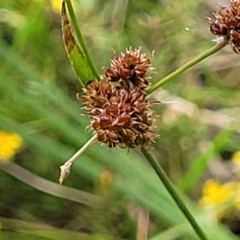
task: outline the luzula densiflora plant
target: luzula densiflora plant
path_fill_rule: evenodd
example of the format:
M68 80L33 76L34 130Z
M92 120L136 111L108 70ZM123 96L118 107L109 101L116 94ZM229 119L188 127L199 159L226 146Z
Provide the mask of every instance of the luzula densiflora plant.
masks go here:
M128 47L125 53L121 53L114 58L104 70L101 78L96 70L84 42L73 11L70 0L63 1L62 12L62 24L65 47L71 62L83 86L83 93L78 95L78 99L82 102L84 111L90 117L90 123L88 127L94 132L94 136L72 157L61 167L60 184L68 176L72 163L92 142L97 141L111 148L117 147L126 148L134 148L140 146L144 155L152 166L168 191L193 228L200 239L204 240L208 239L196 222L187 208L182 201L161 169L161 168L147 151L145 147L149 146L156 141L158 135L153 126L155 119L155 115L151 107L156 102L149 100L148 94L156 90L164 84L196 64L219 50L228 44L230 44L235 53L240 54L240 0L230 0L229 6L224 6L220 5L220 10L211 17L208 18L210 24L209 29L218 39L215 46L196 57L150 87L150 75L154 70L149 57L138 48ZM77 42L71 28L72 23L80 46ZM71 19L71 23L67 14L67 8ZM65 1L68 5L66 10Z
M109 147L126 147L131 148L142 145L147 146L153 142L158 136L154 131L152 125L154 121L153 112L145 91L149 87L148 75L153 69L149 58L147 58L145 54L141 53L140 48L134 50L130 48L129 50L112 60L110 67L106 69L103 79L100 82L94 81L89 82L83 91L82 101L85 109L90 117L92 129L96 132L98 141L105 144Z
M220 10L216 13L213 14L213 18L208 18L210 23L210 31L215 35L219 36L224 37L227 42L231 45L233 50L238 54L240 53L240 1L238 0L231 0L229 6L220 6Z
M103 79L100 82L94 81L89 82L84 90L82 100L84 107L91 119L91 127L97 134L98 141L105 144L109 147L128 147L132 148L137 146L148 145L155 141L158 135L154 132L152 124L154 120L154 116L145 91L149 88L148 76L154 69L151 64L151 60L142 53L140 48L136 49L129 48L126 52L121 54L111 61L110 67L106 69ZM208 18L210 23L210 30L213 34L224 38L224 41L230 44L236 53L240 53L240 1L236 0L231 0L229 6L220 6L220 10L217 13L213 14L213 18Z

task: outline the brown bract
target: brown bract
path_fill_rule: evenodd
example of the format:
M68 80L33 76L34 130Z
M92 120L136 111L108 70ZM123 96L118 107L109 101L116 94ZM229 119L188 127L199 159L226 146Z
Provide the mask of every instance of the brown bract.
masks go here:
M210 31L215 35L221 36L225 37L228 41L228 42L232 47L234 51L238 54L240 53L240 1L238 0L230 0L230 5L228 6L220 6L220 10L216 13L215 13L213 18L209 18L210 26Z
M153 69L150 62L150 59L140 52L140 48L134 51L130 49L119 57L117 57L111 62L111 66L105 71L105 77L101 82L93 81L89 82L84 91L82 98L82 100L84 107L91 119L91 127L97 134L98 141L105 144L109 147L117 147L115 146L132 148L138 146L146 146L151 144L157 138L158 134L154 133L152 123L153 125L154 118L150 104L144 91L149 84L146 77L149 71Z

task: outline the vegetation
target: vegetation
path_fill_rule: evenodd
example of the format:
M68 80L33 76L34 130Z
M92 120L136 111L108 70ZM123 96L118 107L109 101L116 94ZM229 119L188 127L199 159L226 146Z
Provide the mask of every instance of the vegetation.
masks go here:
M70 173L63 186L58 184L60 166L91 138L92 132L84 129L89 125L89 118L83 114L82 104L75 96L82 93L82 87L68 60L64 47L61 30L61 1L2 0L0 4L0 54L2 61L0 68L0 182L1 199L0 204L0 235L2 239L89 239L94 240L107 239L145 239L146 232L149 240L192 239L199 239L155 173L139 148L131 149L110 149L95 142L75 161ZM163 168L176 187L177 193L183 198L197 222L204 230L209 239L230 240L238 239L240 214L239 209L239 124L240 80L238 76L238 55L227 45L212 56L167 83L161 88L153 92L151 97L163 103L154 106L154 111L159 116L156 121L156 131L160 136L149 151ZM98 71L102 73L102 67L109 67L109 60L131 46L137 49L140 45L149 57L154 52L152 63L156 70L151 80L152 85L192 59L214 46L206 17L217 10L219 6L212 6L210 1L161 1L75 0L74 10L86 44Z

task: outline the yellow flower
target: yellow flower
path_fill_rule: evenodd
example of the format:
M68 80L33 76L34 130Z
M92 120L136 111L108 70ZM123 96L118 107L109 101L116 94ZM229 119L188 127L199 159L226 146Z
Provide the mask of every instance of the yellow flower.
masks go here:
M240 166L240 151L238 151L234 153L232 157L232 161L236 164Z
M11 159L17 152L20 148L22 146L23 142L22 138L18 135L13 133L11 133L4 131L0 131L0 160L6 160L4 161Z
M222 203L226 203L231 198L234 193L236 185L232 182L229 182L223 185L212 179L210 179L204 184L203 191L203 196L200 200L200 205L205 206L203 207L211 206L215 206Z
M235 207L239 210L240 210L240 183L238 182L236 182L235 192L233 198L234 196L234 201L233 199Z
M53 10L54 11L58 13L61 12L62 2L62 0L51 0L49 1L51 6ZM75 0L71 0L71 2L74 9L75 7ZM33 0L36 2L43 2L43 0Z
M53 11L58 12L62 11L61 10L62 2L62 0L52 0L50 1Z
M224 217L230 216L231 213L234 209L238 211L240 210L240 183L236 181L232 181L222 184L221 184L216 181L212 179L210 179L204 184L203 189L203 195L199 202L199 204L207 210L207 212L213 223L217 222Z

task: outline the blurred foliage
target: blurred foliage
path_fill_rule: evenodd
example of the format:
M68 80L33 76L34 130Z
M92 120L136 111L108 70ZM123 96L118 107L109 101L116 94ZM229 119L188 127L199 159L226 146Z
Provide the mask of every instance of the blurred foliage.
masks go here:
M57 1L3 0L0 4L0 54L1 58L0 73L0 130L15 132L23 138L24 144L22 151L15 156L14 163L45 179L56 182L59 174L59 166L65 161L90 138L91 133L84 130L88 124L87 116L82 116L81 104L75 97L76 93L81 92L81 87L68 61L63 44L60 23L60 14L56 5ZM134 151L110 149L94 144L75 163L65 185L100 196L105 199L101 207L84 205L67 199L62 199L37 190L1 171L0 180L1 199L0 204L0 238L5 239L72 239L126 239L135 239L137 228L136 211L140 207L150 211L149 237L153 236L180 225L175 235L161 235L161 239L197 239L183 217L162 186L138 150ZM222 162L230 159L232 154L239 150L239 125L231 131L229 121L222 123L221 115L239 119L240 96L239 63L237 56L227 47L218 53L166 85L163 89L169 94L163 99L161 89L153 95L159 100L170 101L178 95L177 103L161 104L154 109L160 116L156 123L160 136L152 151L174 182L183 184L184 177L195 161L199 159L198 164L191 173L201 176L211 162ZM201 52L213 45L205 17L215 11L207 1L183 1L151 0L140 1L126 0L75 0L75 8L80 26L90 52L101 74L102 67L109 65L109 61L114 55L113 51L120 52L130 46L136 47L140 46L150 55L155 50L153 61L157 74L153 75L152 82L155 82ZM225 227L219 227L209 221L208 212L199 209L194 202L186 199L193 210L198 220L204 227L211 239L239 239L230 232L232 222L240 219L227 219ZM201 182L209 176L203 175L197 184L193 183L189 193L192 199L199 198L201 193ZM107 188L100 175L107 170L113 175ZM214 115L209 118L204 115L206 109ZM233 231L236 235L240 232L239 228ZM221 138L215 141L219 133ZM208 175L214 174L208 170Z

